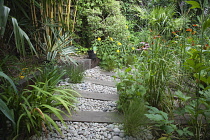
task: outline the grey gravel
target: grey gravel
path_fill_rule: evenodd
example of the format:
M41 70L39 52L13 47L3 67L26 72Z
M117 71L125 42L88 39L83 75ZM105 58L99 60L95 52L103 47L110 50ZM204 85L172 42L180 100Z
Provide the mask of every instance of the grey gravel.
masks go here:
M90 77L96 79L106 81L114 81L115 80L112 76L106 75L102 73L103 70L98 66L95 67L95 68L87 70L84 72L86 76L86 77Z
M48 140L53 139L53 140L57 139L62 140L67 140L69 139L74 140L72 139L79 140L94 140L98 139L101 140L130 140L130 137L124 135L124 132L121 128L121 131L119 128L122 124L115 123L111 124L105 123L100 123L82 122L69 122L71 121L66 122L66 124L67 126L61 128L62 134L63 135L61 135L55 131L54 132L50 132L47 136L46 138L44 132L42 137L38 139L38 138L34 136L31 140ZM60 121L55 122L59 125L62 125ZM109 127L113 128L113 131L110 132L108 128L111 128ZM132 140L136 140L138 139L132 138ZM119 131L122 134L120 135L119 136Z
M93 92L97 92L103 94L117 94L117 88L113 87L106 86L102 85L95 84L87 82L82 82L84 83L72 84L71 85L73 89L75 89L87 91Z
M79 111L95 111L108 112L112 112L117 111L116 108L117 105L116 102L112 101L105 101L92 99L78 98L78 103L76 105Z

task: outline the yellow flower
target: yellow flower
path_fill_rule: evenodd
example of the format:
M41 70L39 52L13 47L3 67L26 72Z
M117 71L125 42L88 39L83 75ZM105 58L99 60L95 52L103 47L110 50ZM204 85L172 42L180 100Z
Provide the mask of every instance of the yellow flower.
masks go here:
M119 41L117 44L118 45L122 45Z
M193 31L192 34L196 34L196 31Z
M25 76L19 76L20 79L24 79Z
M27 69L29 68L22 68L22 72L23 71Z
M136 47L132 47L132 50L136 49L134 48Z
M118 53L121 51L119 50L115 51Z
M113 41L113 39L114 38L110 37L110 40Z
M127 28L125 29L128 29L128 25L124 26Z
M98 37L98 41L101 41L101 39L102 38Z

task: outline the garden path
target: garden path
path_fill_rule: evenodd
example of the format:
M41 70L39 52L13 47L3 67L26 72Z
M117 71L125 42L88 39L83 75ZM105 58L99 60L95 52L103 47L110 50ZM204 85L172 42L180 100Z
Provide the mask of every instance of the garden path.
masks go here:
M102 71L99 67L96 67L85 71L86 76L83 82L78 84L73 84L65 82L61 83L61 85L68 85L79 93L80 93L81 97L78 97L78 103L76 103L77 109L73 114L71 118L64 117L67 127L63 126L55 117L53 119L57 121L57 123L61 129L63 135L60 135L57 133L50 132L48 135L48 138L44 138L41 140L134 140L136 139L125 135L123 129L122 121L124 117L120 114L119 114L116 108L116 102L118 99L117 89L115 86L116 82L113 77L113 73L106 72Z
M63 117L65 121L84 122L89 122L108 123L122 123L122 115L116 111L112 112L108 112L104 110L103 111L94 111L94 109L92 110L84 111L86 110L80 111L76 111L72 114L71 118L64 116ZM116 102L118 99L118 94L108 94L98 93L97 91L93 92L93 91L76 90L81 96L80 98L90 99L89 101L92 102L93 100L98 100L102 103L100 104L102 104L107 101L112 101ZM87 76L84 80L84 82L85 82L98 85L113 87L115 87L115 82L111 81L108 81L100 80L92 78L87 78ZM110 76L113 73L110 73L106 72L106 75ZM54 120L60 120L58 119L54 117ZM116 107L114 104L113 107ZM87 103L90 104L92 103Z

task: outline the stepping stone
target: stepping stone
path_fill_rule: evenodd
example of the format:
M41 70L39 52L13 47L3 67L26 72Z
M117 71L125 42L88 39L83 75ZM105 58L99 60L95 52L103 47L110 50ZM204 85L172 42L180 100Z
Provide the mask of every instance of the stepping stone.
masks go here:
M106 112L90 111L76 111L78 112L73 112L71 117L70 118L64 115L62 116L64 120L64 121L68 121L83 122L90 122L107 123L122 123L123 119L123 115L117 112ZM51 116L53 120L58 121L60 120L55 116L53 115Z
M79 90L75 90L82 96L80 97L91 99L101 100L106 101L117 101L119 98L118 94L103 94L95 92L85 91Z
M116 83L111 81L104 81L96 79L90 78L84 78L85 83L86 82L88 82L92 83L106 86L115 87Z

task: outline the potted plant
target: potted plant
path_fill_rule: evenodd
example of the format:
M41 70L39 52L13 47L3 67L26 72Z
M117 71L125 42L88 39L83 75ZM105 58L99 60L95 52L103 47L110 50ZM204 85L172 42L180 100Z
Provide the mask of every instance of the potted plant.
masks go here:
M101 42L101 38L99 36L95 41L94 39L93 47L92 47L87 51L88 53L89 59L96 59L97 58L96 54L97 50L97 46L101 44L100 40Z

